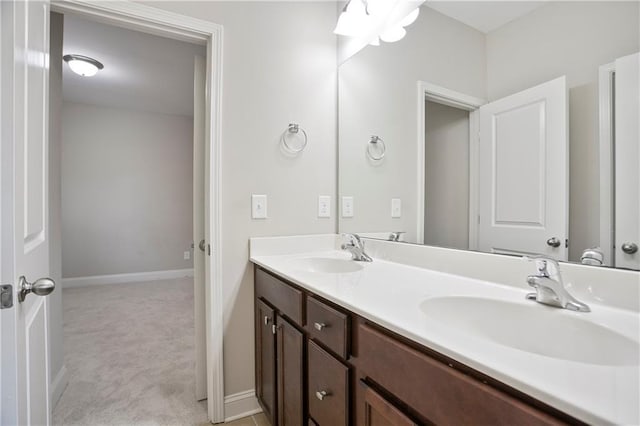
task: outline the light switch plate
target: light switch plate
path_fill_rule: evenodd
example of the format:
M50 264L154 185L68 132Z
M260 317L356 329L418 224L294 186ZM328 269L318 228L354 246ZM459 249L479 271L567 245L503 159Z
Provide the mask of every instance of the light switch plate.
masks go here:
M391 217L394 218L400 218L401 216L401 199L397 198L393 198L391 201Z
M320 195L318 199L318 217L321 218L330 218L331 216L330 210L331 198L330 196L324 196Z
M345 218L353 217L354 215L354 200L352 196L343 196L341 205L342 209L342 217Z
M259 195L253 194L251 199L252 211L252 219L267 219L267 195Z

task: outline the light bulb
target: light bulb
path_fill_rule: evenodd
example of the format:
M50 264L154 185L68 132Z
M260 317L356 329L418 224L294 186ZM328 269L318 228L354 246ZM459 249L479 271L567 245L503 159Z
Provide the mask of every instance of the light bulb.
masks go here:
M408 14L404 19L400 21L399 25L403 27L405 27L411 25L417 18L419 14L420 10L420 8L418 7Z
M400 40L406 35L406 31L403 27L399 25L386 30L380 35L380 39L386 42L395 42Z
M350 36L357 36L364 33L368 25L368 21L364 5L361 0L351 0L344 11L340 14L334 33L339 35Z

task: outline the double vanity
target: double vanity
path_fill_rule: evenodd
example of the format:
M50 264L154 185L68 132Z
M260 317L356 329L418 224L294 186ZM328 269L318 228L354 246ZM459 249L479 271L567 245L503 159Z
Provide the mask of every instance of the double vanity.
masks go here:
M367 240L363 253L357 251L357 241L346 241L339 235L251 238L251 260L255 265L256 395L272 425L304 425L519 424L639 424L639 357L638 272L606 270L567 264L561 266L572 301L565 309L549 306L527 298L533 278L550 275L545 262L527 262L516 258L373 240ZM599 283L606 272L616 274L615 281ZM353 260L363 254L369 259Z

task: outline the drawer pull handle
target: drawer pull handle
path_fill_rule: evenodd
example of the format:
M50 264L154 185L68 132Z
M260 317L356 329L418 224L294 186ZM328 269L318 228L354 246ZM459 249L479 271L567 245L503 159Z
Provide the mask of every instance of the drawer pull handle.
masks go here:
M269 324L270 320L271 319L267 316L265 316L264 319L264 324L267 325Z
M317 398L318 399L322 401L326 397L332 395L326 391L322 390L324 391L317 391L315 394Z
M325 327L329 327L325 324L323 323L319 323L318 322L314 323L314 328L319 331L322 331Z

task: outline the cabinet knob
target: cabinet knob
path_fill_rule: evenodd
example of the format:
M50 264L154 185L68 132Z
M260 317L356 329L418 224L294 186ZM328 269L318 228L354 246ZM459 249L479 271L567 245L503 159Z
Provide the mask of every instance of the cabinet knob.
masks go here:
M627 254L633 254L637 252L638 250L638 245L634 243L630 242L625 242L627 243L622 244L622 251Z
M314 328L319 331L322 331L327 325L323 323L319 323L318 322L314 323Z
M331 395L329 392L323 390L321 391L317 391L315 394L317 399L322 400L320 401L324 400L324 398Z
M551 237L553 238L549 238L546 242L548 246L553 247L555 248L560 247L561 243L560 239L559 239L556 237Z

